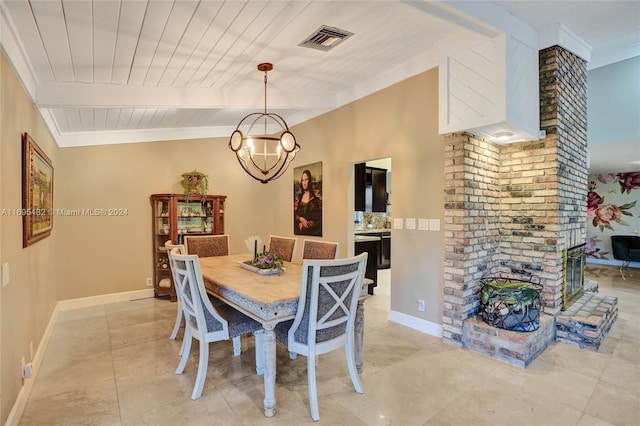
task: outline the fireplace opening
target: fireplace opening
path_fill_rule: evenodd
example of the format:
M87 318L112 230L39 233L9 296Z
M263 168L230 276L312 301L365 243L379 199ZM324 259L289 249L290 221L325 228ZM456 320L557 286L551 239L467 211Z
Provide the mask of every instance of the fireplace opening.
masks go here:
M563 269L562 292L562 310L566 310L574 300L580 297L584 291L584 286L585 252L586 244L582 244L563 250Z

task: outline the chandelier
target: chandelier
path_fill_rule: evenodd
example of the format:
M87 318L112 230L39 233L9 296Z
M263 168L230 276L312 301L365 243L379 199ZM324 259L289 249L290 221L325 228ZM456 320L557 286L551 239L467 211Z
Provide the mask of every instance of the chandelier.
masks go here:
M276 113L267 113L267 72L273 69L273 65L269 63L262 63L257 66L258 70L264 72L264 112L257 112L249 114L242 119L230 137L229 148L234 151L241 166L253 178L265 184L282 176L300 148L283 118Z

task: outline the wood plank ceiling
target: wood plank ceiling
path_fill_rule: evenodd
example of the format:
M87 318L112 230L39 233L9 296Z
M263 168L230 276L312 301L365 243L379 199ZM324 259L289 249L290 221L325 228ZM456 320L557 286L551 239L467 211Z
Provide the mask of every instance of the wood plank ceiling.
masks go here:
M403 2L258 1L132 0L81 1L75 0L8 0L3 3L12 26L23 46L37 87L35 101L38 107L48 109L61 136L77 133L177 128L186 131L206 128L211 135L228 135L243 115L264 105L263 75L255 69L259 62L273 62L274 70L269 73L268 110L281 114L292 124L322 113L437 64L436 45L452 38L471 37L471 33L449 22L421 12ZM329 53L297 46L322 25L337 27L355 34Z
M203 137L228 136L243 116L264 106L263 75L255 69L260 62L272 62L275 69L269 73L268 110L281 114L292 126L438 65L439 48L497 34L498 30L484 22L517 18L521 24L539 30L552 23L565 22L578 31L578 36L595 46L619 49L622 43L638 43L640 2L594 1L576 8L574 1L470 2L413 0L344 1L307 0L0 0L2 45L60 146ZM355 34L328 52L298 46L322 25L340 28ZM608 16L607 24L602 22L601 16Z

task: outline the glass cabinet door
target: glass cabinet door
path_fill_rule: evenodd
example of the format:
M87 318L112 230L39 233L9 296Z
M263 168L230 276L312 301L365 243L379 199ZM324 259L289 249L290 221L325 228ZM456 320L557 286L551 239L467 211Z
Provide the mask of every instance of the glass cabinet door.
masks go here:
M177 222L178 242L182 244L184 235L200 235L213 233L213 208L212 201L207 201L203 202L197 201L177 201Z
M170 197L162 196L164 197L152 197L153 221L154 267L153 280L154 294L159 295L169 295L173 301L176 296L173 288L168 257L166 250L165 245L171 238L173 231L173 226L171 218L171 210L172 206Z
M224 199L218 199L219 206L218 223L216 229L214 230L216 234L224 234ZM215 224L215 218L212 218L212 220Z

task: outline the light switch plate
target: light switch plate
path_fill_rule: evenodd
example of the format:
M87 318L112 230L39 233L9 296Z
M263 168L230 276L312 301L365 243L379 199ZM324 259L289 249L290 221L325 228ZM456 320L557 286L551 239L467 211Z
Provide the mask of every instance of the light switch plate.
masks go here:
M416 219L414 218L406 218L406 229L412 229L412 230L416 229Z
M8 262L4 262L6 263L2 264L2 285L3 287L7 285L9 282L10 277L9 276L9 266Z
M438 219L429 219L429 230L434 231L439 231L440 229L440 220Z
M429 229L429 224L428 220L423 218L419 218L418 221L418 229L424 231L428 231Z
M403 229L403 219L401 218L395 218L394 221L394 229Z

